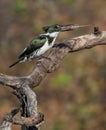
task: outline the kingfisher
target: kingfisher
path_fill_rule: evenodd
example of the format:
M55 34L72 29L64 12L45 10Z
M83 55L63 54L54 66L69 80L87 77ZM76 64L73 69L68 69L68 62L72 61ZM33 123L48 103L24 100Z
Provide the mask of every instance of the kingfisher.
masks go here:
M9 67L12 67L18 63L20 63L33 60L33 59L42 57L45 52L49 49L53 47L54 44L56 39L60 32L69 31L70 31L83 27L89 26L90 25L85 25L71 24L63 25L57 24L53 24L55 25L44 26L42 29L44 33L39 35L33 39L32 39L30 43L23 51L18 57L17 61L10 65Z

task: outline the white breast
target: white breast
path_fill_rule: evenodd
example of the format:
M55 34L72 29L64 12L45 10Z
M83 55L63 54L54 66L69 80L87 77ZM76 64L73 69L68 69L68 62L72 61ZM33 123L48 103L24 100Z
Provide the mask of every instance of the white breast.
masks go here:
M54 38L51 44L48 43L48 38L46 42L41 48L34 52L34 57L37 57L44 54L45 52L53 46L57 37L59 33L60 32L56 32L52 33L49 34L48 32L47 35L50 35L51 37L55 37Z
M48 39L45 44L38 50L37 51L36 56L39 56L43 54L49 49L53 46L48 44Z
M36 55L39 56L43 54L54 45L56 39L59 33L60 32L56 32L49 34L51 37L55 37L54 38L51 44L48 44L48 39L46 42L43 46L44 47L42 47L37 51Z
M53 33L49 33L50 38L51 37L55 37L56 38L58 36L59 32L51 32Z

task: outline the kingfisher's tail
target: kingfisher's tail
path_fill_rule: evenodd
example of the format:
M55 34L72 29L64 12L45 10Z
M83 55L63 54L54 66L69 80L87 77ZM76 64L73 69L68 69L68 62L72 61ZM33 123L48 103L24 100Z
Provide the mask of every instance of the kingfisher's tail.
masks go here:
M9 68L13 67L14 66L20 62L20 59L18 60L9 66Z

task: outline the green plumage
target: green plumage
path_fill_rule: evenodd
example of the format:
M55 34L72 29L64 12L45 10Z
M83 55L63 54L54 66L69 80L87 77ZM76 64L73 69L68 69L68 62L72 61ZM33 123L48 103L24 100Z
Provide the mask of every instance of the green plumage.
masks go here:
M28 47L24 49L25 50L21 53L23 54L19 54L21 55L17 58L25 57L23 56L28 56L29 55L30 57L31 53L32 53L42 47L45 43L47 39L46 40L46 36L40 36L36 39L33 39L30 43Z
M45 35L42 35L38 36L39 37L33 39L30 43L27 48L25 48L23 52L18 56L18 60L8 67L13 67L15 65L20 62L29 61L31 56L33 56L34 51L35 52L43 46L47 40L47 36Z
M24 61L29 61L42 55L49 49L53 46L57 37L60 32L69 31L70 31L80 28L89 26L91 25L85 25L69 24L65 25L53 24L55 25L46 26L42 28L44 32L45 33L38 36L38 37L33 39L30 43L27 48L24 49L22 53L18 56L18 60L16 62L9 66L10 67L11 67L17 64L17 63L26 62Z

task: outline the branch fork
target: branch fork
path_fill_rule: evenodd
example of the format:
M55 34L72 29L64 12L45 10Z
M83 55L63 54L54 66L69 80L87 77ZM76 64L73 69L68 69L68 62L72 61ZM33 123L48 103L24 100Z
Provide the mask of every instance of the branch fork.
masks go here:
M4 74L1 74L0 72L0 84L10 87L14 90L13 94L19 99L20 103L20 108L12 110L10 113L5 116L1 125L1 129L0 130L11 130L12 128L12 124L20 125L22 126L21 129L24 130L38 130L39 128L38 126L44 122L44 116L43 114L38 112L37 107L37 101L35 92L31 89L39 85L44 78L45 78L48 73L52 73L53 72L59 67L61 62L66 55L73 52L80 51L80 50L92 48L92 47L100 45L106 45L106 31L100 31L98 27L94 27L94 32L91 34L81 36L64 41L60 43L57 43L49 52L48 58L42 58L38 61L37 61L36 65L33 70L29 75L22 77L9 76ZM20 111L20 115L16 115L19 113Z

